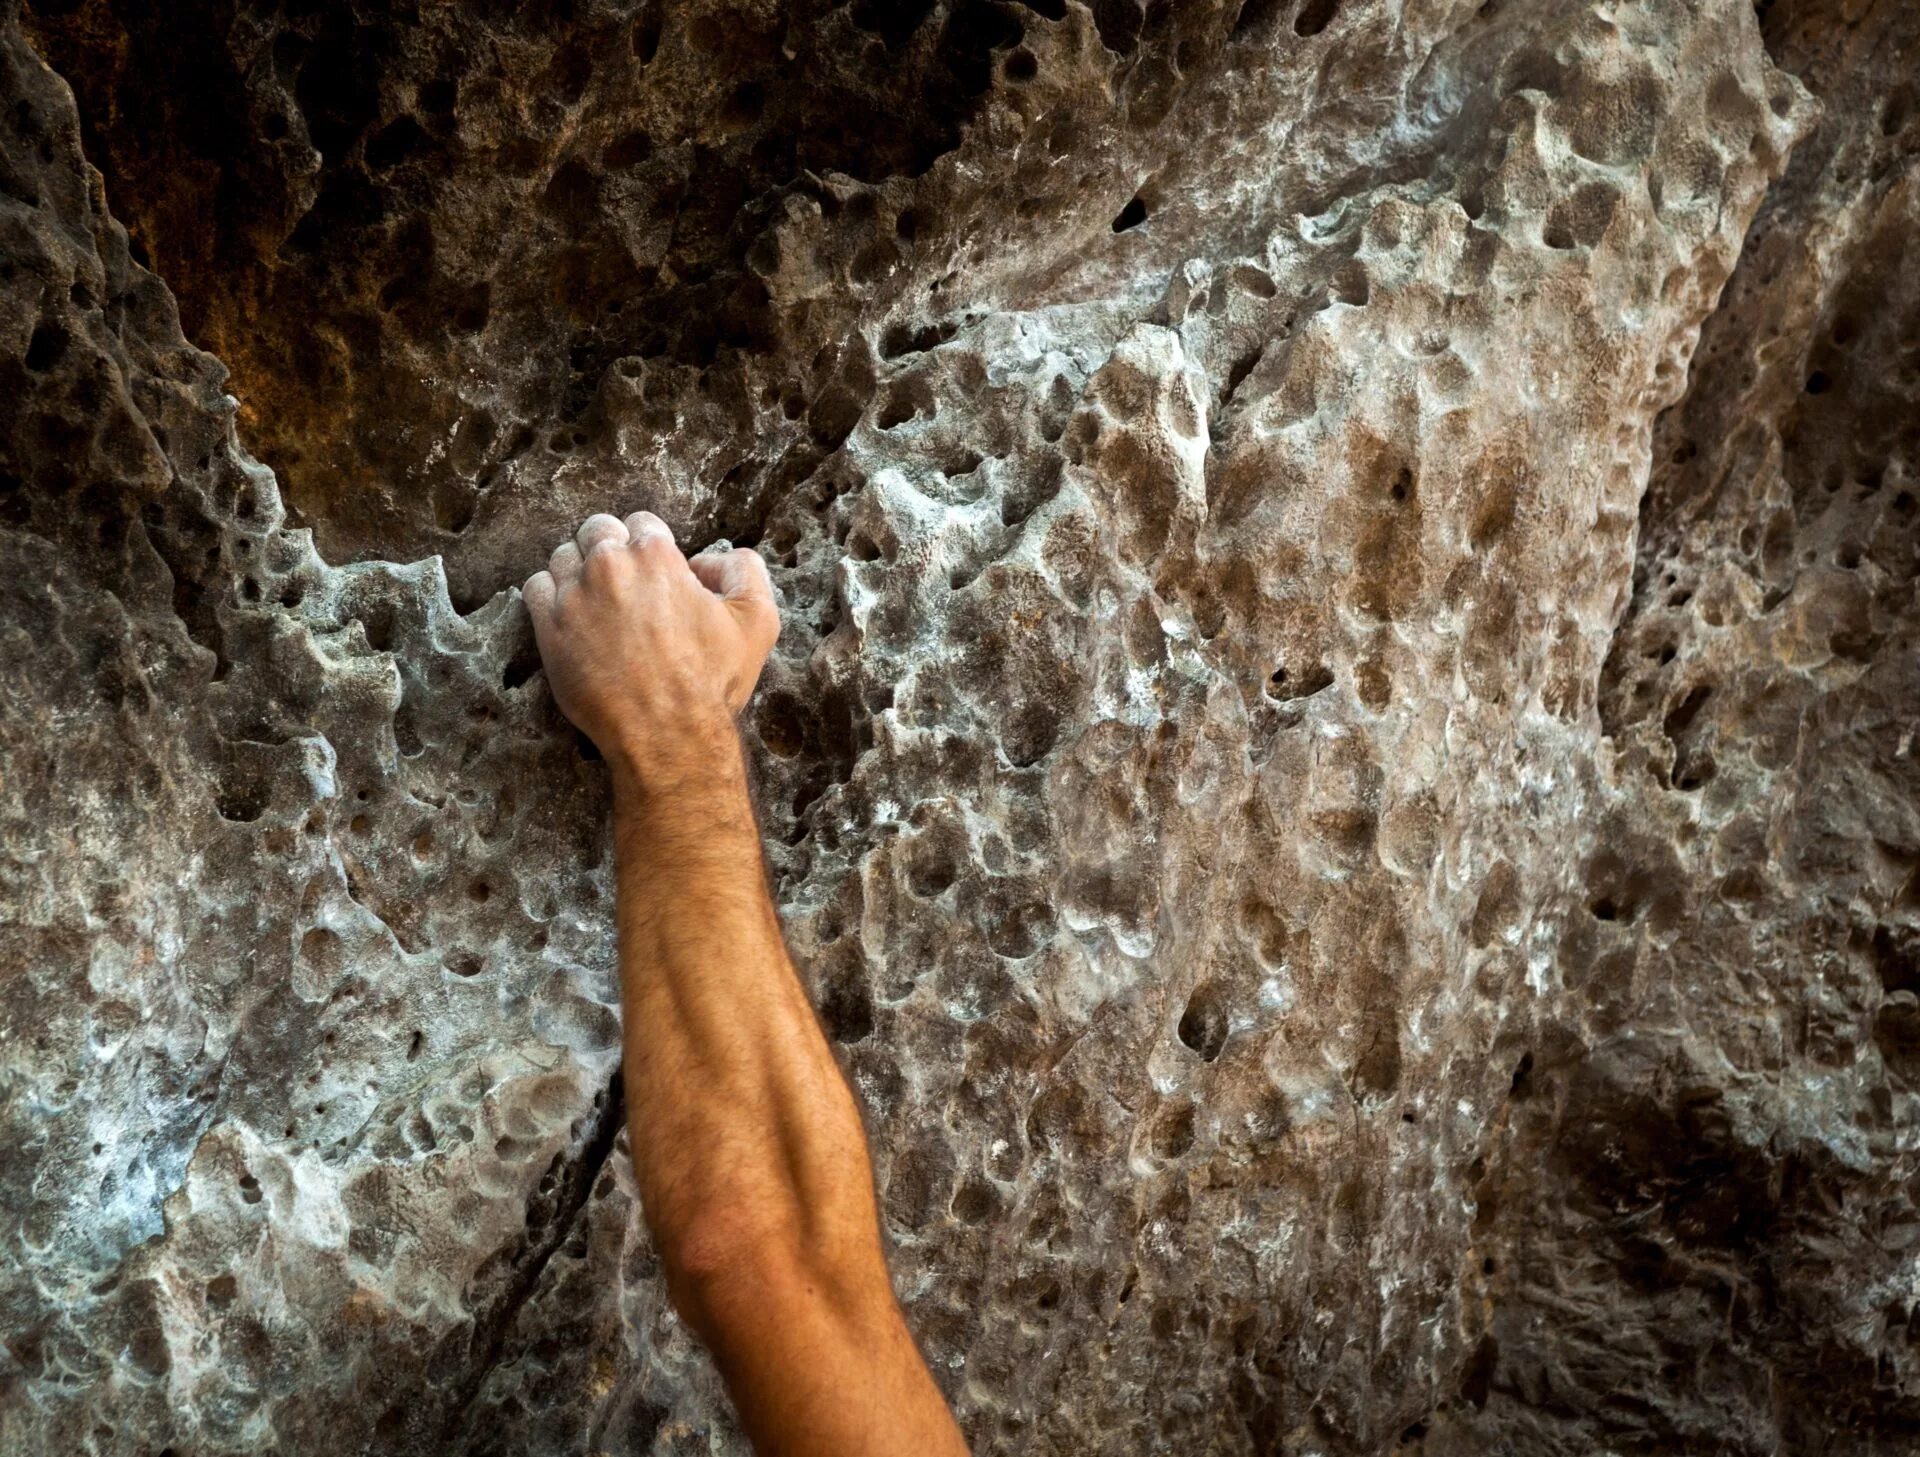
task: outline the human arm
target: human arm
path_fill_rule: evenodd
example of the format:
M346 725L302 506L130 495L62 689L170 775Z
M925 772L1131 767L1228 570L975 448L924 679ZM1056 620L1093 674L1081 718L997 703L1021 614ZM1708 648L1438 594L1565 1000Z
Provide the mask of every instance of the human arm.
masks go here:
M779 628L766 568L752 551L705 554L688 563L657 516L591 517L524 588L551 686L562 709L596 744L611 768L628 1113L636 1178L675 1306L708 1345L758 1452L771 1456L965 1453L959 1433L910 1336L887 1275L861 1117L788 956L769 894L733 716L745 703Z

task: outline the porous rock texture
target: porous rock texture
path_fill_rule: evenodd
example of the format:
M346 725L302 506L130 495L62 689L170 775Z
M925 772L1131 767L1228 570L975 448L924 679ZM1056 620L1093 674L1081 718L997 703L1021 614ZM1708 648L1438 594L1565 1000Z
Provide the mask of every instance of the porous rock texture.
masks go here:
M1920 455L1920 23L1898 0L1243 0L734 4L0 0L0 1136L0 1448L9 1453L743 1452L715 1374L666 1303L624 1155L603 772L554 713L513 584L587 511L657 509L692 547L723 534L769 555L786 629L744 726L790 938L868 1115L899 1293L977 1451L1017 1453L1910 1452L1920 1441L1920 1373L1908 1327L1919 1286L1920 856L1915 474Z

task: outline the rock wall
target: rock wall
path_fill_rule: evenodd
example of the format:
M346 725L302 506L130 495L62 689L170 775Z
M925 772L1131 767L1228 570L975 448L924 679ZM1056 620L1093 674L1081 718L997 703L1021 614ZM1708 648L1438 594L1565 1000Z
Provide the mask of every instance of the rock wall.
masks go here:
M743 1452L713 1372L666 1305L624 1157L603 774L553 712L513 584L588 510L657 509L692 546L722 534L766 551L784 600L784 636L745 726L790 935L868 1114L901 1297L978 1451L1039 1454L1909 1451L1920 1425L1912 1344L1920 959L1915 473L1920 453L1916 19L1898 3L1267 0L545 5L0 3L0 907L0 1449L23 1452Z

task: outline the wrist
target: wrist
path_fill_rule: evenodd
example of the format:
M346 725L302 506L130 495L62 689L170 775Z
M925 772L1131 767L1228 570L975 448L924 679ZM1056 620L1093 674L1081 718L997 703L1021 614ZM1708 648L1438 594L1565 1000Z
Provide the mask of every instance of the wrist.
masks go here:
M732 719L721 709L667 732L624 732L602 752L610 767L616 799L635 807L660 800L713 793L745 792L745 770L739 738Z

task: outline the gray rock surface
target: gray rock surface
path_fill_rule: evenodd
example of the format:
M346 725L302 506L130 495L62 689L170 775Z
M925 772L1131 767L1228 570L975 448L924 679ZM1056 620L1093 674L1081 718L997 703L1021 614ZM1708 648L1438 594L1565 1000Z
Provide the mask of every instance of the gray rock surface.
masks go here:
M978 1451L1041 1454L1912 1450L1920 1409L1911 1344L1920 1015L1920 777L1916 777L1916 24L1905 6L1671 3L940 4L152 7L62 0L0 15L0 1135L0 1450L26 1452L742 1452L715 1377L665 1302L623 1154L603 775L552 710L513 584L587 510L656 508L694 545L723 533L773 560L786 631L745 725L791 937L868 1112L900 1293Z

